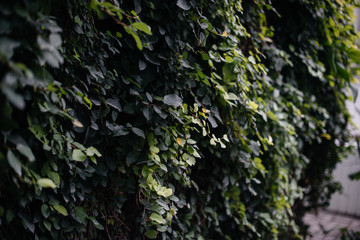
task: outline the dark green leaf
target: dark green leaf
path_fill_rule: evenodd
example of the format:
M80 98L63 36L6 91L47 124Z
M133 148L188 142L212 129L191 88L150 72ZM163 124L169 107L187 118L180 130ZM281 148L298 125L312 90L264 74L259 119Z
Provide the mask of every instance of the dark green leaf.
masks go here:
M41 211L43 216L46 218L48 218L50 214L50 207L49 209L48 205L44 204L41 206Z
M190 6L186 0L178 0L177 2L177 6L184 10L189 10L190 8Z
M8 162L9 164L18 175L21 176L22 174L22 170L21 170L22 168L21 163L11 150L8 150L7 155Z
M1 37L0 40L0 55L2 55L9 59L13 56L14 50L16 48L21 44L18 42L5 37Z
M122 108L120 104L118 99L116 99L110 98L106 100L106 103L112 107L116 109L120 112L122 112Z
M51 231L52 226L50 222L46 220L43 221L44 225L48 231Z
M115 126L113 132L113 136L123 136L128 134L129 133L125 127L121 125L117 125L119 126Z
M93 223L96 228L100 230L104 230L104 228L93 216L89 216L88 219L90 219Z
M87 215L87 214L84 208L82 207L75 207L75 216L79 219L80 223L84 224L86 223Z
M127 155L126 159L126 163L128 166L137 161L137 156L135 152L131 152Z
M4 87L3 90L3 92L6 96L10 103L14 105L17 108L21 110L25 108L25 102L23 96L20 96L22 95L16 93L13 89L6 87Z
M176 107L179 107L181 105L183 101L178 95L174 94L170 94L165 96L164 95L164 99L163 102L168 105Z
M34 157L33 153L29 147L22 144L17 144L16 147L18 151L26 157L27 157L28 160L32 162L33 161L35 160L35 155Z
M140 137L144 138L145 140L145 135L144 131L138 128L134 127L133 129L132 127L132 131L137 135Z

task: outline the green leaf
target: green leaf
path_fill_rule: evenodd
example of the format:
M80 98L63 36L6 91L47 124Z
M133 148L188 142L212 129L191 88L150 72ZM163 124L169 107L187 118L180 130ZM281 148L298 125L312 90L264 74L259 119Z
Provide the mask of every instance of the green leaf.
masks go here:
M170 197L173 193L172 189L170 188L166 188L164 191L164 196L166 197Z
M258 108L258 104L254 103L256 102L250 101L249 105L252 110L256 111Z
M120 112L122 112L122 108L118 99L117 99L110 98L106 100L106 103L112 107L116 109Z
M272 112L271 111L267 111L267 116L273 120L276 121L278 121L278 119L276 115Z
M17 146L16 147L19 152L23 155L28 158L28 160L32 162L33 161L35 160L35 156L34 156L32 151L29 147L22 144L17 144Z
M349 48L348 50L348 54L350 58L356 62L360 62L360 51L358 49L354 48Z
M144 138L145 140L145 135L144 131L138 128L134 127L133 129L132 127L132 131L137 135L140 137Z
M90 216L87 218L90 219L93 223L96 228L100 230L104 230L104 227L94 218L96 217Z
M50 188L55 189L56 187L56 186L52 180L48 178L40 178L37 182L37 184L41 187L46 188Z
M160 215L156 213L152 213L150 217L151 220L159 224L165 224L166 222Z
M152 152L156 154L159 153L160 150L158 150L160 149L154 146L150 146L149 150L151 151L149 152Z
M137 161L137 156L135 152L131 152L127 155L126 159L126 163L128 166Z
M80 223L84 224L86 223L87 215L87 214L84 208L82 207L75 207L75 216L79 219Z
M80 162L84 161L87 157L87 155L82 151L78 149L74 149L72 155L72 159L75 161L80 161Z
M227 135L225 134L224 133L223 138L226 142L230 142Z
M90 157L90 156L94 156L94 153L97 157L101 157L102 156L100 152L94 147L89 147L88 149L87 147L86 154L86 155Z
M130 28L130 27L126 26L124 28L128 34L129 33L133 37L136 43L138 49L141 50L143 49L143 46L138 35Z
M147 230L149 231L145 232L145 236L150 239L155 239L156 238L158 233L156 232L158 231L152 230Z
M184 10L186 10L186 11L190 9L190 7L187 1L185 0L178 0L177 2L177 6Z
M47 175L55 184L56 185L60 185L60 177L58 173L53 171L49 171L47 174Z
M125 127L121 125L116 126L114 127L113 136L123 136L128 134L129 133Z
M22 174L22 170L21 163L11 150L8 150L7 155L8 162L9 164L18 175L21 176Z
M256 61L254 57L253 56L249 56L248 59L250 63L255 64L256 64Z
M21 45L21 43L10 39L5 37L1 37L0 40L0 55L2 55L9 59L13 56L14 50L16 48Z
M167 105L173 106L176 107L182 106L181 105L183 101L178 95L174 94L170 94L165 96L164 95L164 99L163 102Z
M66 208L60 205L54 205L53 207L56 211L65 216L68 216L68 212L67 212Z
M23 110L25 107L25 101L22 95L21 95L17 93L12 89L8 87L4 87L3 90L4 95L6 96L10 103L14 105L17 108L21 110Z
M97 160L96 160L95 156L91 156L89 157L92 162L96 164L97 164Z
M194 157L190 156L188 156L186 160L187 163L191 166L195 165L196 161Z
M143 32L149 35L152 35L151 29L150 26L149 26L146 24L142 22L136 22L131 24L134 28Z
M50 222L46 220L43 221L45 227L46 227L48 231L51 231L52 226Z
M166 172L168 171L167 167L165 166L167 165L161 164L159 165L162 170Z
M46 218L48 218L50 214L50 209L48 205L47 204L43 204L41 207L41 211L43 216Z

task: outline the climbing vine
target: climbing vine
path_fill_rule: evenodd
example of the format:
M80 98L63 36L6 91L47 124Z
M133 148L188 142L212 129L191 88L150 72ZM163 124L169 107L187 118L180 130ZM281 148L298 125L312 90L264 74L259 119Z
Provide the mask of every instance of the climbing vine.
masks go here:
M344 101L351 98L349 87L357 72L360 55L356 45L357 35L352 24L355 1L332 0L316 1L238 1L180 0L167 2L158 0L110 1L41 1L0 2L0 131L0 235L2 239L146 239L301 239L301 216L307 210L326 205L331 194L340 187L331 180L331 171L347 151L349 115Z

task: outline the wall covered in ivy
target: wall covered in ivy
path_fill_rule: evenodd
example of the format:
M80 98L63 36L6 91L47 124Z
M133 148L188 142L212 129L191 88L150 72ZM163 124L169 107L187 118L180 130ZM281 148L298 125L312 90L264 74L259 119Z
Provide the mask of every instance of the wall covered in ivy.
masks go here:
M345 107L345 100L351 98L349 87L357 71L360 54L355 43L357 37L352 23L354 6L359 3L351 0L287 1L193 0L162 1L158 0L68 1L19 0L0 3L0 239L270 239L301 239L301 217L306 211L326 205L331 194L340 187L332 181L331 171L347 151L349 115Z

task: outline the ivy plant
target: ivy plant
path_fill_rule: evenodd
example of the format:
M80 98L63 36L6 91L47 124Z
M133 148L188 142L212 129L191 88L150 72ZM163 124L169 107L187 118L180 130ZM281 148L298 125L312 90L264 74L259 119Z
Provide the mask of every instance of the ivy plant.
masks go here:
M331 172L348 150L350 116L344 102L351 97L349 87L359 69L360 53L355 43L358 37L353 25L355 1L334 0L308 1L304 0L240 1L185 0L169 1L150 0L32 1L0 2L0 235L2 239L272 239L301 239L304 234L301 219L304 212L326 205L332 193L339 189L339 184L333 182Z

